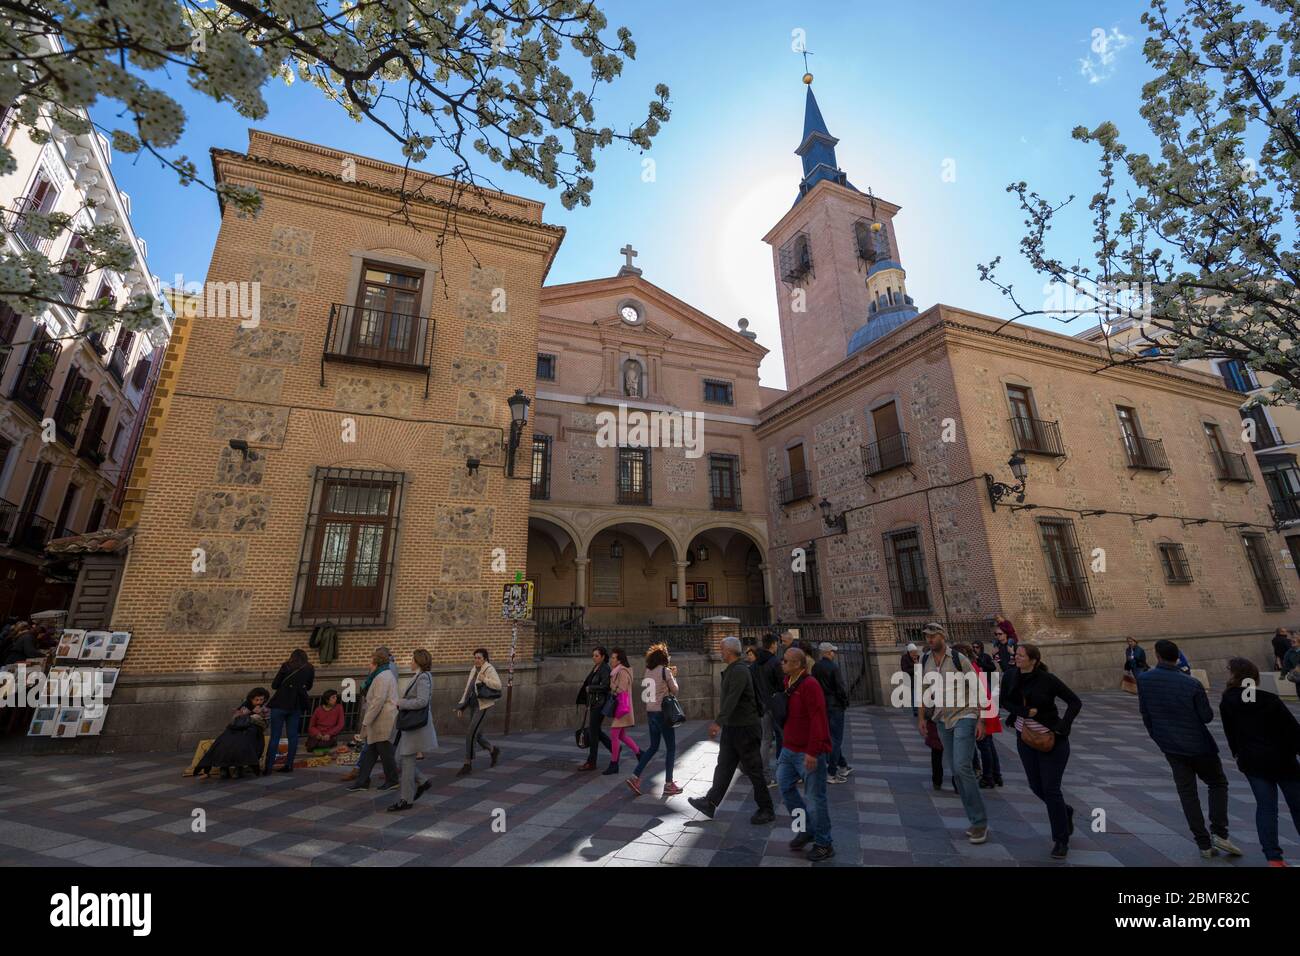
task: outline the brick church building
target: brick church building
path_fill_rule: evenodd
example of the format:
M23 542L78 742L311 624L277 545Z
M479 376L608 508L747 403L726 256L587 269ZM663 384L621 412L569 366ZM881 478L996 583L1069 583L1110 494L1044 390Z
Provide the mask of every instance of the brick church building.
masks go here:
M724 630L751 635L779 619L837 639L865 697L877 697L904 643L928 620L943 620L964 636L987 636L987 619L1002 612L1081 688L1117 683L1124 635L1177 637L1200 667L1241 652L1264 661L1268 636L1294 601L1295 572L1281 564L1256 463L1236 446L1239 397L1214 376L1175 368L1105 369L1093 344L943 305L917 310L892 223L900 208L850 183L809 85L796 201L770 231L787 391L760 386L757 367L767 351L750 332L707 316L641 275L629 246L618 275L559 285L543 284L564 232L543 222L541 203L503 194L461 197L432 176L403 204L401 167L254 130L246 152L213 151L218 181L258 187L266 205L256 220L225 210L207 281L261 283L261 321L177 318L127 496L123 522L137 525L110 623L135 635L105 731L118 747L174 747L208 735L248 687L265 680L320 622L339 625L339 659L320 668L320 687L363 672L376 644L391 647L405 668L415 647L433 652L439 695L456 697L475 646L508 660L513 632L501 616L501 586L522 577L535 583L537 611L514 645L514 728L565 726L590 643L622 644L634 653L661 637L680 651L688 708L703 715L713 694L712 642ZM609 424L657 416L678 426L676 442Z

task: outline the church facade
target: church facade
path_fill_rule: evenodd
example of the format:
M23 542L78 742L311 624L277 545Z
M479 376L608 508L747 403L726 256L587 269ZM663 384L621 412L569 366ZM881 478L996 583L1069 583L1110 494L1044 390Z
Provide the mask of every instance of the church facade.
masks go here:
M900 207L857 188L835 162L835 143L808 87L797 200L764 238L771 247L788 389L762 387L757 371L766 351L749 331L706 315L644 277L629 246L616 276L545 286L563 231L544 223L540 203L499 193L450 215L451 187L432 178L403 211L401 167L255 131L246 152L214 152L219 180L259 187L267 205L255 221L224 214L208 281L261 283L261 321L177 320L129 490L127 519L138 525L111 624L136 634L105 731L122 746L173 747L208 735L248 687L264 682L319 623L339 626L339 657L320 666L322 686L365 672L374 647L385 644L405 667L417 646L433 652L439 698L459 695L471 652L483 645L512 672L514 728L566 726L591 642L626 645L634 654L655 638L674 641L692 678L688 710L707 714L714 683L711 642L727 629L751 636L777 620L850 637L877 690L926 620L944 620L957 637L987 638L989 617L1003 613L1081 688L1117 682L1124 635L1177 637L1201 667L1242 651L1263 661L1267 635L1295 604L1295 572L1280 568L1257 463L1223 476L1204 445L1205 427L1218 427L1232 455L1239 397L1215 377L1179 369L1101 370L1095 345L939 304L921 312L909 293L893 221ZM501 617L502 586L526 579L535 585L536 621L515 630Z

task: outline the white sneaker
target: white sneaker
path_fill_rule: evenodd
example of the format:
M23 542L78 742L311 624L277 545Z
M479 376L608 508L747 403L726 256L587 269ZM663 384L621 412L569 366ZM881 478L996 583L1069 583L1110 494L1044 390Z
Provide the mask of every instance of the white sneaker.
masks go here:
M826 781L828 785L847 783L847 778L836 775L834 776L828 776Z
M847 783L849 779L848 773L842 770L836 774L833 782L838 783Z
M1212 836L1212 848L1218 850L1231 856L1239 856L1243 855L1241 850L1237 847L1226 837L1217 836Z
M847 777L853 773L853 768L846 766L847 767L842 767L838 770L837 775Z

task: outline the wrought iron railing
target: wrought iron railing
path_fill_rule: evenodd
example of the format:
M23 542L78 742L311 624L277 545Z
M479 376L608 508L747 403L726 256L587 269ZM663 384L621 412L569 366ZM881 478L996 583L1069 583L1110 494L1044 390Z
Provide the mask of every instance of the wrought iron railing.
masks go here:
M783 478L778 479L777 486L779 503L783 506L812 497L812 477L809 471L800 471Z
M1063 457L1065 455L1058 422L1024 417L1012 417L1010 421L1015 441L1015 451Z
M55 403L53 418L56 425L56 436L70 447L74 446L87 409L84 399L80 398L73 399L61 399Z
M97 467L105 460L107 453L105 440L101 438L94 438L88 433L83 439L77 453L81 457L90 462Z
M1141 469L1163 471L1169 470L1169 463L1161 440L1131 435L1126 435L1124 439L1130 467Z
M556 606L538 605L533 608L533 617L538 635L558 633L569 633L582 630L585 608L573 604Z
M18 404L39 418L43 418L45 407L52 389L48 377L40 377L35 367L28 362L20 371L11 396Z
M901 432L862 446L862 460L865 474L869 476L880 473L912 463L907 433Z
M5 499L0 499L0 543L8 544L12 541L17 525L17 520L19 516L19 510L16 504Z
M434 319L423 316L334 303L331 307L322 357L321 380L324 384L324 362L328 360L424 371L426 375L426 398L434 337Z
M539 631L537 635L537 652L539 656L568 656L581 657L589 655L593 647L599 645L607 648L620 647L624 649L630 660L642 656L651 645L662 642L667 644L670 653L691 652L700 653L707 652L708 626L701 624L676 624L660 625L648 624L638 626L616 627L586 627L567 632L554 631L544 634Z
M115 349L107 366L108 370L119 386L124 384L127 359L125 353L119 349Z
M1283 497L1274 497L1271 502L1271 507L1275 520L1281 522L1300 521L1300 495L1290 495Z
M54 527L50 520L32 512L18 514L10 542L11 546L17 549L37 553L42 552L51 535Z
M722 616L737 618L742 626L767 626L771 619L771 605L764 604L750 605L733 605L689 604L686 610L688 623L698 623L708 618Z
M1245 453L1215 452L1216 475L1220 480L1236 482L1254 482Z
M51 241L38 236L28 226L27 217L28 213L41 213L40 208L29 195L15 201L9 220L8 227L11 233L28 249L34 252L44 252Z
M895 620L896 644L901 647L913 643L924 650L928 641L923 629L930 623L938 623L944 627L947 644L983 642L987 648L993 640L993 625L990 619L968 619L964 620L933 621L923 620Z

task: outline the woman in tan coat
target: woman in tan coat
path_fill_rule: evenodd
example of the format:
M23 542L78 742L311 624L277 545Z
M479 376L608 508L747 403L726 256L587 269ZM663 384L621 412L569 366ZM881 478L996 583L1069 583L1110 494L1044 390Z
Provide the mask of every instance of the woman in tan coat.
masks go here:
M372 659L374 669L370 675L359 736L367 746L358 765L358 778L348 790L365 790L369 788L369 777L377 758L382 761L387 782L381 790L398 787L399 777L392 740L395 734L399 695L396 676L390 667L390 655L383 648L377 649Z
M482 750L490 752L490 766L496 766L500 756L500 749L490 744L481 729L488 711L501 696L502 682L495 668L491 663L487 648L479 648L474 653L474 662L469 673L464 692L456 708L458 716L463 718L468 714L470 719L466 735L465 762L456 777L468 776L471 772L476 742Z
M616 647L611 650L610 698L614 701L612 722L610 726L611 749L611 762L602 775L616 775L619 771L620 744L625 744L638 758L641 752L639 747L627 732L627 728L636 725L632 699L632 675L624 648Z

